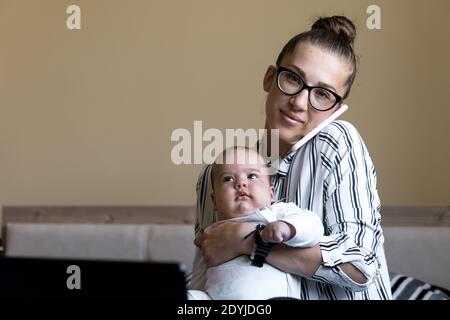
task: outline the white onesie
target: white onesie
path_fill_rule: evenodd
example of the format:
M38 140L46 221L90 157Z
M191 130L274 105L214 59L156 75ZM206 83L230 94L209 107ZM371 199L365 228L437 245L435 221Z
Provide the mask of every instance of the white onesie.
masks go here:
M194 267L190 289L196 289L188 291L188 299L192 300L201 299L228 300L263 300L275 297L287 297L300 298L300 283L297 278L266 263L260 268L253 265L248 256L244 255L235 258L220 265L206 269L200 250L196 249L196 255L200 255L197 263ZM219 221L216 225L226 221L260 223L266 224L278 220L286 221L295 228L295 235L283 244L294 247L310 247L316 245L322 236L324 231L321 220L314 212L302 209L293 203L287 203L279 202L260 210L255 211L242 217Z

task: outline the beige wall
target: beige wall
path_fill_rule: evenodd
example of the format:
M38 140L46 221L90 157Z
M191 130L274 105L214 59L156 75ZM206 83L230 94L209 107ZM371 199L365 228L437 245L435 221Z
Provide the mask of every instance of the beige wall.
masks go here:
M358 127L370 151L378 171L380 195L384 204L431 205L450 205L449 79L450 73L450 52L449 33L450 2L446 0L416 1L390 1L212 0L136 0L132 1L104 0L0 0L0 205L141 205L194 204L194 187L199 166L175 166L170 162L171 132L178 127L192 129L194 120L203 120L203 128L240 128L263 127L265 95L260 84L266 67L273 62L282 46L291 36L307 27L318 15L345 14L354 20L358 26L357 51L360 57L360 72L348 103L352 107L343 118L352 122ZM82 30L70 32L65 26L68 4L78 4L82 11ZM374 3L381 7L382 30L366 29L367 6Z

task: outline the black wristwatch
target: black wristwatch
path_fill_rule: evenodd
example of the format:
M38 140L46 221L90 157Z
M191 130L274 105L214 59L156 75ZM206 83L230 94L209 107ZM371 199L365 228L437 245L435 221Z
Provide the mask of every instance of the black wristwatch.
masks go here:
M256 225L255 236L255 246L252 253L250 257L251 262L252 260L252 265L259 267L262 267L265 260L270 251L275 244L263 241L260 234L263 229L264 229L265 225L261 224Z

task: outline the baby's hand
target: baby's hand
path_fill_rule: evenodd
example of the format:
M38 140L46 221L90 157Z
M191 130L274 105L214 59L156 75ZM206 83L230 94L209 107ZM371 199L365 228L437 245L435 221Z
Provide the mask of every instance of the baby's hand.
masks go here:
M290 239L295 235L295 230L293 226L288 223L284 221L275 221L266 225L264 229L261 232L261 237L263 241L268 242L277 243L281 243Z

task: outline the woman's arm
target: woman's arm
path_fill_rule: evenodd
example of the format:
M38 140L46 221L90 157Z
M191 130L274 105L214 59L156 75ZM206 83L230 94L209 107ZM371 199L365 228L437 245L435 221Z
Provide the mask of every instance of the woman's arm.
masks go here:
M277 214L277 218L287 222L292 226L296 233L295 237L281 245L278 245L274 248L266 259L269 263L287 272L309 278L313 276L322 262L322 256L320 248L318 244L324 233L322 222L314 212L302 209L293 203L276 203L272 208ZM350 263L344 263L338 265L352 280L358 283L364 283L368 280L363 274ZM291 249L293 248L302 248L299 250Z
M295 248L282 245L276 245L271 251L266 259L267 262L276 267L286 272L309 278L315 274L322 262L322 257L320 247L319 245L307 248ZM338 265L347 275L349 277L354 281L361 284L366 282L367 278L357 269L349 263L344 263Z
M254 243L254 236L244 239L245 236L255 229L255 225L251 223L224 222L207 228L196 237L195 243L202 252L203 258L207 267L213 267L232 259L240 255L250 255L253 249ZM295 248L282 245L276 245L271 251L266 259L268 263L286 272L309 278L314 275L322 262L321 250L319 245L308 248ZM367 281L363 274L349 263L345 263L339 265L344 272L354 281L359 283L363 283Z
M323 179L323 218L325 230L325 235L321 238L320 245L323 261L311 279L348 288L355 291L367 290L374 280L380 273L380 269L386 267L381 265L383 236L380 224L380 202L377 194L375 169L363 141L355 128L349 123L342 121L337 121L319 133L319 138L316 145L317 149L321 150L321 168L325 168Z
M296 248L283 245L276 245L266 258L266 262L286 272L309 278L314 274L319 267L322 261L320 247L317 245L307 248Z

